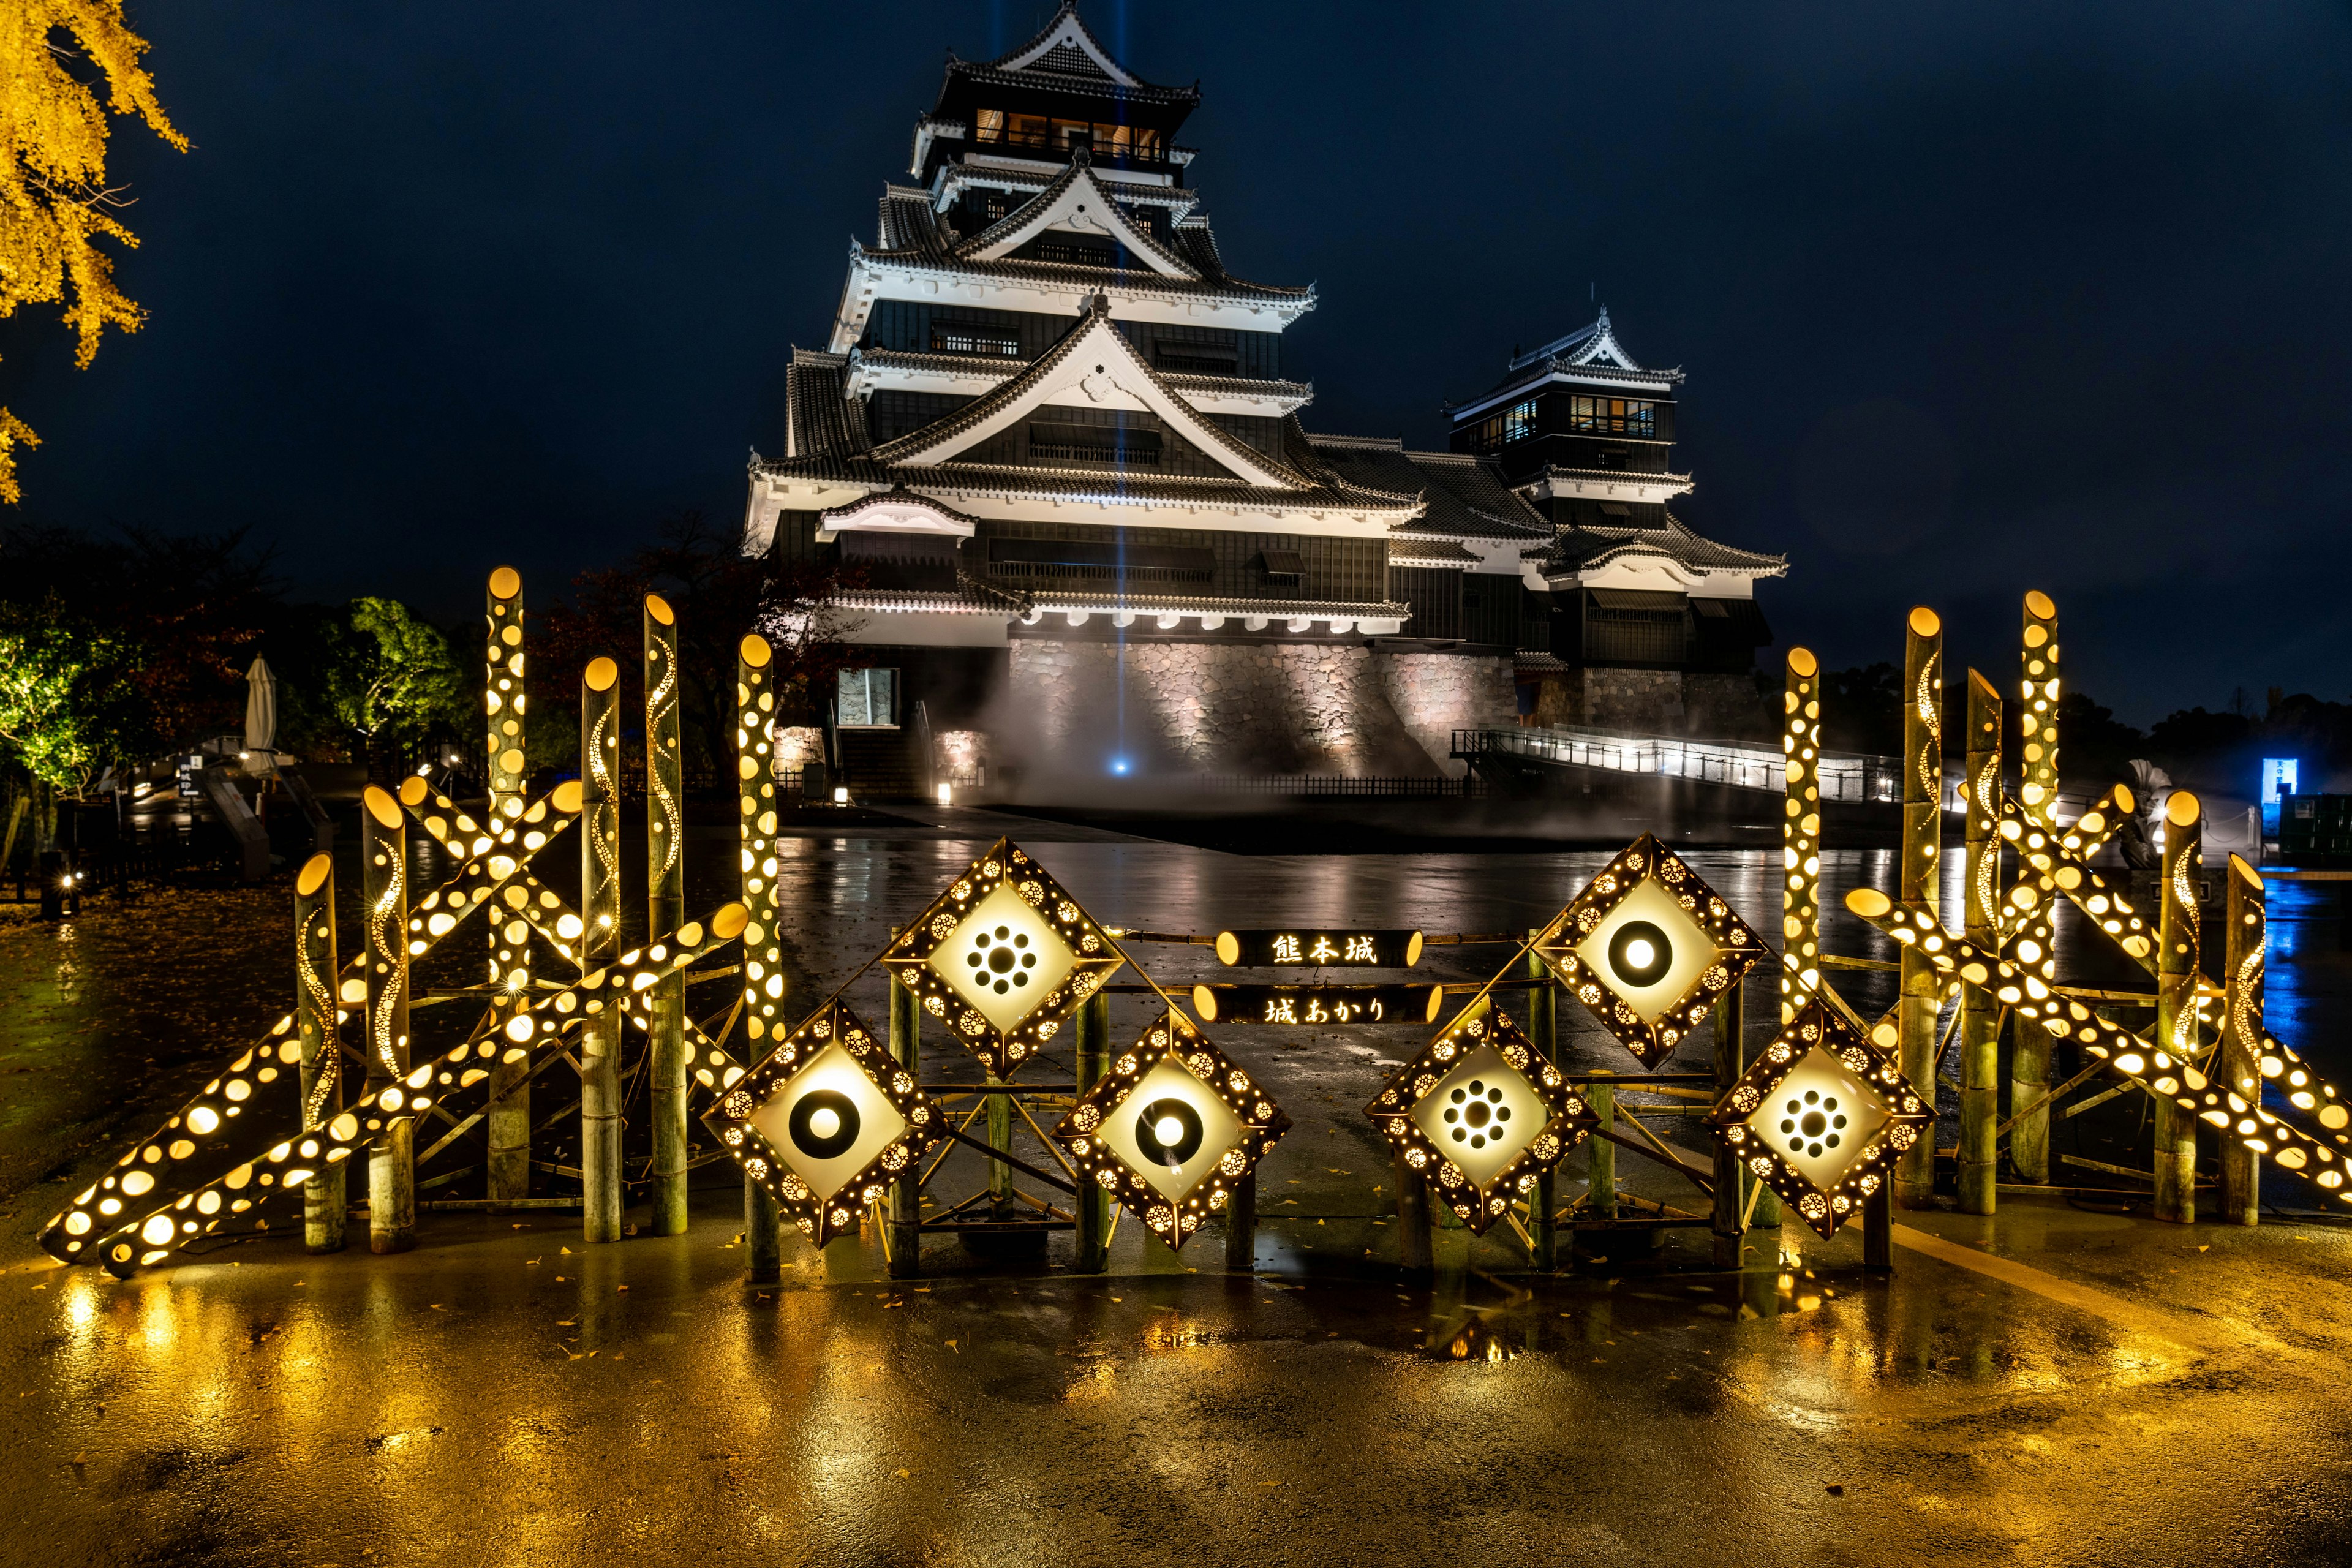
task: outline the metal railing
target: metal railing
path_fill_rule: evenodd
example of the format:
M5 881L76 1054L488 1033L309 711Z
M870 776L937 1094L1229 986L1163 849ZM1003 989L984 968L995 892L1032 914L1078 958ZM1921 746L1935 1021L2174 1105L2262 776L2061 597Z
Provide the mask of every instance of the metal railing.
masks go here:
M1672 778L1779 794L1785 791L1786 760L1779 747L1766 744L1641 735L1587 727L1454 731L1452 755L1467 759L1483 754L1507 753L1546 763ZM1895 757L1824 752L1818 771L1823 800L1892 803L1901 799L1901 763Z

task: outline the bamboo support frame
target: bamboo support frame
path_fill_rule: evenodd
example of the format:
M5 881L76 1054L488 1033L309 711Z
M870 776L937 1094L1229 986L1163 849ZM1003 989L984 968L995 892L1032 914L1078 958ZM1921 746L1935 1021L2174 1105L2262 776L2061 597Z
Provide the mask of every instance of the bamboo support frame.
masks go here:
M764 637L750 633L739 642L736 673L740 899L749 914L742 935L744 983L738 1013L747 1017L747 1033L758 1038L770 1016L760 1010L782 1005L783 983L775 879L779 870L777 797L772 762L772 651ZM747 1173L743 1178L747 1280L756 1285L781 1279L782 1215L772 1192ZM900 986L890 986L888 1029L893 1056L901 1059ZM900 1276L898 1237L887 1235L885 1250L889 1273ZM911 1266L919 1250L911 1244L904 1248ZM913 1026L907 1024L909 1049Z
M916 1168L917 1163L910 1160L904 1173L890 1184L887 1198L887 1270L891 1278L914 1278L921 1275L920 1237L921 1182ZM887 1040L892 1057L911 1078L920 1079L919 1005L915 994L893 979L888 984Z
M486 726L484 759L488 820L493 827L502 826L524 812L528 763L525 751L524 624L521 578L512 568L502 566L490 573L486 587L485 708ZM492 1200L516 1200L530 1195L530 1086L526 1063L501 1059L493 1066L488 1089L486 1195ZM493 1035L529 996L531 985L528 925L493 910L486 921L492 995L488 1029Z
M2212 1076L2238 1100L2250 1107L2260 1105L2263 1081L2259 1064L2263 1054L2266 953L2266 892L2263 879L2241 857L2230 856L2225 894L2227 990L2222 1037ZM2221 1218L2227 1224L2252 1226L2259 1222L2262 1159L2224 1127L2221 1145Z
M622 894L619 846L619 668L614 659L600 657L590 661L583 673L581 692L581 775L583 786L580 847L583 931L579 951L583 973L607 966L617 953ZM590 1243L617 1242L622 1234L623 1194L620 1061L625 1025L616 1014L608 1013L584 1021L579 1039L581 1157L583 1239Z
M2002 841L1998 831L2002 798L2002 702L1996 688L1977 670L1969 670L1963 789L1965 847L1963 869L1963 927L1967 939L1987 952L1999 950L2000 921L1999 889ZM1957 1020L1960 1055L1960 1136L1957 1168L1958 1205L1963 1213L1991 1215L1996 1211L1998 1182L1999 1063L2000 1008L1990 987L1963 981Z
M2200 965L2200 912L2196 889L2201 860L2201 807L2195 795L2177 790L2165 804L2166 841L2160 855L2158 885L2158 1001L2155 1041L2158 1048L2185 1062L2198 1056L2196 981ZM2155 1097L2154 1127L2155 1215L2161 1219L2189 1225L2196 1219L2197 1117L2170 1095Z
M1938 902L1942 816L1942 635L1940 619L1931 608L1916 605L1906 619L1903 728L1905 758L1898 900L1934 911ZM1934 1104L1937 1089L1937 1027L1942 988L1927 955L1906 947L1899 955L1898 1070ZM1892 1182L1899 1206L1916 1209L1932 1206L1937 1143L1932 1128L1898 1158Z
M1539 954L1530 951L1526 956L1527 974L1538 984L1527 995L1528 1035L1538 1060L1559 1066L1558 1044L1558 988L1548 965ZM1556 1182L1555 1169L1548 1166L1539 1175L1529 1202L1528 1244L1531 1266L1543 1271L1557 1268ZM1540 928L1529 928L1526 939L1532 944L1540 935Z
M409 1071L406 823L397 802L384 790L372 785L364 792L362 817L366 1026L369 1092L386 1090ZM415 1246L414 1119L395 1114L385 1118L369 1153L370 1250L383 1255L407 1250Z
M1736 1150L1719 1135L1714 1141L1711 1216L1712 1261L1718 1269L1737 1269L1744 1267L1747 1210L1741 1200L1743 1180L1762 1185L1747 1173ZM1728 1094L1739 1080L1744 1026L1741 985L1736 983L1717 1000L1714 1014L1716 1079L1719 1094Z
M1079 1098L1091 1091L1107 1073L1111 1057L1108 997L1098 990L1079 1005L1074 1020L1076 1052L1075 1092ZM1074 1199L1076 1248L1076 1268L1084 1272L1099 1272L1107 1268L1108 1239L1113 1219L1109 1194L1091 1183Z
M296 1012L304 1130L315 1130L341 1110L343 1100L339 1048L341 1007L334 989L339 972L334 905L335 888L331 856L322 853L310 858L296 880ZM311 1253L331 1253L344 1248L347 1211L347 1162L336 1162L317 1172L304 1190L305 1249Z
M647 944L659 945L670 940L684 920L682 785L677 616L661 596L648 594L644 601L645 740L647 773ZM658 981L652 998L647 1061L654 1157L649 1173L650 1228L655 1235L680 1235L688 1228L688 1141L684 976L674 973Z
M2031 817L2054 837L2059 830L2054 815L2059 783L2057 708L2060 690L2056 608L2048 595L2036 589L2025 595L2021 632L2020 803ZM2049 1085L2051 1038L2045 1030L2021 1026L2015 1030L2011 1075L2011 1163L2021 1183L2040 1184L2050 1181ZM2028 903L2015 933L2018 959L2048 985L2055 979L2051 950L2054 909L2048 899Z

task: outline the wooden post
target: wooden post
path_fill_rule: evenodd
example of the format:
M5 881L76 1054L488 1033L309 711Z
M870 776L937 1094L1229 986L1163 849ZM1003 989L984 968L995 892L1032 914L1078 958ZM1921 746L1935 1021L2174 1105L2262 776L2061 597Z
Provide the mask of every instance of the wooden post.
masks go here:
M1800 647L1789 652L1784 698L1785 792L1783 826L1783 953L1780 973L1780 1025L1787 1026L1819 984L1819 881L1821 835L1819 781L1821 713L1818 659L1809 649Z
M1538 1059L1558 1066L1557 988L1544 962L1531 951L1527 959L1528 977L1538 983L1528 994L1528 1033ZM1547 1169L1538 1179L1529 1202L1530 1265L1538 1270L1557 1268L1556 1183L1553 1171ZM1540 931L1533 927L1526 933L1531 942Z
M1234 1184L1226 1207L1225 1267L1229 1272L1255 1273L1256 1247L1257 1182L1255 1168Z
M609 966L617 953L622 897L619 842L619 670L614 659L599 656L585 666L581 690L581 773L583 788L580 836L583 933L579 952L583 973ZM580 1037L581 1091L580 1126L583 1182L583 1237L589 1243L616 1242L622 1236L623 1196L621 1097L618 1060L625 1044L625 1024L614 1013L607 1012L586 1019Z
M1076 1093L1081 1097L1091 1090L1108 1071L1110 1053L1108 996L1098 990L1081 1004L1076 1016ZM1083 1272L1100 1272L1108 1267L1108 1194L1090 1182L1075 1196L1076 1268Z
M366 1082L370 1092L388 1089L409 1072L406 842L403 814L394 797L378 786L364 791L362 818L366 1030L369 1067ZM369 1152L370 1249L378 1255L404 1251L415 1246L414 1120L408 1116L385 1116Z
M313 855L298 875L296 885L296 991L302 1127L314 1131L339 1112L342 1105L338 985L339 970L331 856ZM334 1161L316 1172L304 1188L305 1246L310 1253L331 1253L344 1248L347 1205L347 1161Z
M1000 1221L1014 1217L1013 1169L999 1158L992 1157L989 1162L990 1217ZM1013 1110L1010 1095L992 1092L986 1099L985 1120L988 1144L996 1151L1009 1151L1013 1123ZM1006 1081L989 1069L984 1078L991 1088L1006 1087Z
M682 788L677 621L674 611L660 595L647 595L644 600L645 728L647 776L647 946L665 944L684 921ZM648 1068L653 1157L649 1194L653 1235L681 1235L688 1227L687 1070L684 1040L684 975L673 971L652 989Z
M2002 790L2001 701L1995 688L1979 671L1969 671L1964 770L1965 852L1963 873L1964 933L1968 941L1988 953L1999 951L2001 916L1998 891L2001 842L1999 833ZM1958 1022L1961 1083L1958 1187L1960 1211L1980 1215L1995 1213L1998 1180L1999 1068L2000 1007L1992 992L1984 985L1962 983Z
M2156 1047L2180 1061L2193 1061L2198 1052L2196 992L2200 969L2200 933L2198 887L2201 859L2201 807L2197 796L2185 790L2173 792L2164 808L2166 840L2160 858ZM2172 1095L2156 1095L2155 1099L2155 1214L2158 1218L2188 1225L2196 1219L2197 1117Z
M2025 595L2021 639L2020 804L2047 832L2057 834L2059 658L2054 603L2038 589ZM2051 1036L2041 1027L2018 1026L2012 1049L2011 1163L2021 1182L2045 1184L2050 1178L2049 1108ZM2050 900L2036 900L2028 909L2019 933L2018 958L2046 984L2054 983L2054 956L2052 952L2054 910Z
M776 879L780 865L772 728L774 715L772 647L762 637L749 633L739 641L736 674L740 863L740 893L748 916L743 932L744 974L741 1014L749 1037L757 1042L767 1033L783 993ZM782 1215L771 1190L747 1174L743 1177L747 1278L753 1284L776 1283L782 1273ZM899 1045L899 986L890 986L889 1034L894 1053ZM893 1277L902 1274L897 1253L887 1247Z
M1937 908L1942 816L1942 648L1940 619L1931 608L1916 605L1907 617L1903 700L1904 775L1898 902L1934 910ZM1931 1109L1938 1100L1937 1049L1941 986L1930 955L1906 944L1899 953L1898 1065ZM1893 1182L1899 1205L1907 1208L1929 1208L1933 1200L1937 1139L1933 1122L1897 1161Z
M1594 1136L1587 1139L1588 1194L1583 1213L1589 1218L1612 1221L1618 1213L1615 1188L1615 1145L1604 1138ZM1585 1085L1585 1098L1597 1118L1597 1130L1601 1132L1613 1131L1614 1085L1604 1080Z
M889 1251L888 1273L894 1278L916 1278L922 1273L920 1252L920 1162L909 1161L903 1173L890 1184L888 1198ZM919 1080L919 1003L914 993L893 979L888 985L888 1044L893 1058L908 1075Z
M2246 861L2231 854L2225 898L2227 975L2224 1024L2214 1078L2229 1093L2233 1124L2221 1130L2221 1218L2231 1225L2253 1226L2259 1222L2261 1157L2243 1144L2233 1125L2261 1101L2266 954L2266 890L2263 879Z
M526 807L527 761L525 750L524 626L520 576L512 568L501 566L488 575L486 602L485 702L487 727L484 753L488 823L495 830L520 817ZM506 1061L502 1051L487 1085L487 1197L516 1201L530 1195L530 1093L528 1058ZM530 1002L530 976L528 925L504 910L486 911L490 963L492 1038L509 1017Z
M1433 1267L1433 1250L1430 1206L1425 1177L1408 1163L1402 1150L1395 1151L1393 1159L1401 1266L1409 1272L1426 1273Z
M1737 1153L1722 1137L1715 1138L1713 1167L1713 1197L1711 1213L1712 1260L1716 1268L1735 1269L1744 1267L1744 1188L1750 1179ZM1741 986L1735 982L1719 999L1714 1012L1716 1084L1718 1099L1731 1090L1739 1077L1744 1024Z
M1893 1271L1892 1239L1892 1186L1883 1184L1877 1190L1862 1200L1864 1228L1864 1267L1866 1272L1888 1273Z

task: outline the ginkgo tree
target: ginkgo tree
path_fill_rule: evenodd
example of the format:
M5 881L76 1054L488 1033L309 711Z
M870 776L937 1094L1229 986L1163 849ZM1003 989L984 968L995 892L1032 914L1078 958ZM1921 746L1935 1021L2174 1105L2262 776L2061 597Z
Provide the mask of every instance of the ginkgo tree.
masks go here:
M0 6L0 318L11 317L21 305L57 304L77 338L77 366L88 367L108 326L134 332L145 312L118 287L102 240L133 248L138 239L117 217L124 198L106 179L110 114L136 117L175 150L189 144L164 112L141 60L149 45L128 26L120 0L9 0ZM0 405L0 500L19 500L14 448L38 444L36 434L10 410Z

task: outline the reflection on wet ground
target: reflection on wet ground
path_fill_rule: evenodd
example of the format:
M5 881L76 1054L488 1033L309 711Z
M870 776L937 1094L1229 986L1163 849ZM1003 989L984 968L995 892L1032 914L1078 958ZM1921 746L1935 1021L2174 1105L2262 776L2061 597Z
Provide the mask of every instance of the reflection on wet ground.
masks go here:
M983 1260L934 1239L926 1279L891 1281L861 1237L789 1252L781 1287L741 1286L740 1191L714 1166L688 1236L585 1249L564 1215L429 1215L416 1253L306 1258L292 1237L243 1243L126 1283L50 1265L30 1244L56 1197L203 1079L225 1046L284 1008L284 888L99 904L69 928L0 924L1 1441L9 1456L0 1562L313 1563L539 1561L1405 1563L1472 1560L1905 1563L1960 1553L2018 1562L2336 1562L2352 1538L2343 1401L2352 1231L2298 1222L2186 1230L2045 1198L2007 1198L1998 1218L1912 1214L1892 1279L1862 1275L1856 1238L1758 1233L1745 1275L1706 1273L1703 1234L1633 1239L1558 1278L1530 1276L1507 1236L1440 1232L1434 1276L1400 1282L1382 1142L1360 1110L1420 1038L1412 1029L1212 1030L1297 1121L1262 1171L1259 1275L1226 1276L1213 1234L1174 1258L1121 1226L1108 1278L1071 1274L1064 1238L1041 1256ZM1544 921L1608 858L1604 852L1252 858L1029 824L1020 838L1104 922L1201 931L1278 920L1502 932ZM969 831L793 839L784 880L791 984L813 1003L867 959L1003 826L971 816ZM2333 890L2282 888L2273 900L2274 1018L2318 1062L2339 1053L2345 916ZM1691 863L1769 932L1778 890L1766 856L1694 850ZM1580 1068L1632 1066L1594 1024L1564 1008L1565 1040ZM1415 977L1480 979L1509 949L1438 949ZM1619 1174L1634 1192L1696 1208L1696 1193L1622 1152ZM1163 984L1212 977L1206 950L1138 951ZM697 909L727 896L723 838L698 839ZM1888 874L1881 854L1832 856L1827 898ZM1869 956L1878 939L1837 913L1829 945ZM1885 978L1859 974L1845 989L1865 1011L1893 1000ZM2073 978L2123 984L2090 951L2067 950ZM1118 997L1114 1034L1143 1026L1143 1001ZM926 1079L966 1070L932 1038ZM1686 1118L1657 1118L1663 1135L1698 1148ZM873 973L851 994L879 1016ZM941 1181L976 1184L977 1156Z

